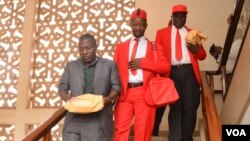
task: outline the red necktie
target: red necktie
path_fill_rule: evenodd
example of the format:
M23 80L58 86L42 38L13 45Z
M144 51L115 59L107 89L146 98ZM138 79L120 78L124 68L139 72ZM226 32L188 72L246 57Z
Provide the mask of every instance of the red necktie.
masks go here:
M176 51L175 49L176 53L176 58L179 62L182 58L182 50L181 41L181 37L179 31L179 29L177 29L176 36Z
M138 46L139 39L137 38L134 39L135 41L133 48L131 57L131 61L135 60L136 53ZM137 70L131 70L132 75L136 75L137 74Z

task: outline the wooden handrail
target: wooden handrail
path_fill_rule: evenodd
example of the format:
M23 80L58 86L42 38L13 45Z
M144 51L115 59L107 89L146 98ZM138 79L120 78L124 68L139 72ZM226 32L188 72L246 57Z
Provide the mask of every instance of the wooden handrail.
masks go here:
M27 134L21 141L33 141L38 140L43 137L44 137L44 140L50 140L47 138L51 137L51 135L47 133L50 133L51 128L55 125L65 116L66 112L67 111L63 108L65 107L62 107L60 108L47 119L43 122L36 128Z
M206 140L209 141L221 141L222 139L222 129L221 122L219 118L218 114L214 100L213 94L211 90L207 79L207 75L205 71L203 71L201 72L202 82L202 110L205 122L205 132Z

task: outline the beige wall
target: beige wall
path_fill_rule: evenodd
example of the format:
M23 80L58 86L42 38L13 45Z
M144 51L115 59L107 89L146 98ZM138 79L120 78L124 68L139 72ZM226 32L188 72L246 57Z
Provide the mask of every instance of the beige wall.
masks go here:
M176 4L183 4L187 5L189 13L187 19L187 27L194 28L202 30L208 36L208 40L204 44L207 54L210 46L214 43L223 47L228 27L227 20L228 15L232 12L233 8L234 2L233 0L136 0L136 7L146 10L148 15L148 28L146 32L146 36L151 40L155 40L155 35L157 30L166 26L171 16L171 7ZM213 58L208 54L206 59L200 63L201 70L214 70L218 67Z
M227 17L231 12L233 8L233 1L229 0L179 0L136 0L136 7L144 9L148 12L148 23L149 23L146 35L151 41L155 38L156 30L162 28L166 26L171 14L171 9L172 5L179 3L187 4L189 11L187 22L187 25L192 28L196 28L201 30L208 36L208 40L205 42L204 46L208 53L209 47L213 43L223 46L225 39L227 31L228 25L226 22ZM28 123L36 123L40 121L55 111L53 109L49 110L31 110L25 113L30 113L30 115L39 115L37 121L31 120L34 118L32 117L27 118L23 113L24 108L27 101L27 94L22 92L24 92L29 88L22 89L22 85L20 83L19 95L18 97L19 101L17 104L18 110L14 111L12 110L5 116L0 117L6 119L7 123L11 123L8 121L15 121L17 129L15 133L15 140L19 140L24 135L23 124ZM208 54L208 56L204 62L203 60L200 64L202 70L213 70L217 69L217 65L212 57ZM29 11L34 11L34 5L39 1L37 0L33 1L27 1L27 7ZM25 82L22 80L28 80L27 75L22 75L19 80L21 82ZM20 65L22 69L26 72L28 72L25 67L30 64L25 63ZM245 115L242 117L242 122L248 122L249 116ZM24 33L24 40L31 37L30 33ZM226 112L224 117L227 117L230 112ZM24 25L26 29L26 27L31 25L28 23ZM30 46L31 42L26 46ZM4 115L0 111L0 115ZM24 58L29 58L27 57L21 57ZM233 115L230 116L233 118ZM249 108L245 110L249 110ZM23 73L21 74L27 74ZM237 101L240 102L240 100Z

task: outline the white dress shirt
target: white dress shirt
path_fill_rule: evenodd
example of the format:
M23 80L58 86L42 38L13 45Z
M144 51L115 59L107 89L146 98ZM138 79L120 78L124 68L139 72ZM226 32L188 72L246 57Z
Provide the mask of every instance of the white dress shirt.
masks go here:
M144 36L139 38L138 47L137 49L135 58L144 58L146 54L147 48L147 40ZM143 82L143 73L142 69L137 69L137 73L136 75L132 75L131 70L129 70L129 83L139 83ZM129 56L128 61L132 60L131 59L132 52L135 42L135 37L132 37L130 42L129 51Z
M175 26L172 26L171 35L171 64L174 65L183 64L187 64L191 63L190 57L188 53L188 49L186 45L185 37L186 37L188 31L187 30L185 27L180 28L179 31L181 37L182 51L182 58L179 62L176 58L176 52L175 54L176 48L175 46L176 42L175 44L176 38L176 34L177 30Z

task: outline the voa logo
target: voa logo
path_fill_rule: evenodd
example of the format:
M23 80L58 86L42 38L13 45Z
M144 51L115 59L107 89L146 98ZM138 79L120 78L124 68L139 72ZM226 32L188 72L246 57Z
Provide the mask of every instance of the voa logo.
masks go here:
M226 129L227 135L229 136L233 135L231 136L246 136L246 133L244 129Z

